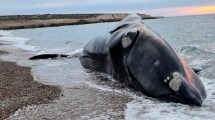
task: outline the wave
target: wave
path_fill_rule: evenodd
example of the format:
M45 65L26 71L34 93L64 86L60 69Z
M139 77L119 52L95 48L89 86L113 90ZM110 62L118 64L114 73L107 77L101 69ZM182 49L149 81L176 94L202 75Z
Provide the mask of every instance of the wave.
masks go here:
M76 49L71 52L65 52L65 50L63 49L49 49L41 50L41 51L37 53L37 55L46 54L54 54L52 55L57 54L62 55L60 54L68 55L70 57L79 57L81 54L83 49L82 48L80 49Z
M81 52L82 54L83 49L81 48L82 49L77 49L67 54L74 57L76 57L80 56Z
M3 36L11 36L11 34L12 36L11 31L8 31L0 30L0 37Z
M193 106L177 103L167 103L158 101L154 101L143 99L135 99L127 104L127 107L125 111L125 118L126 120L130 120L137 119L135 120L147 119L151 120L152 119L166 120L167 119L180 120L182 119L187 120L192 119L196 119L200 120L204 118L204 119L213 120L214 116L214 107L215 99L214 95L215 85L214 79L210 79L202 77L200 77L202 80L207 92L207 97L204 101L202 108Z
M199 46L189 45L186 46L183 46L176 50L180 53L178 54L182 55L185 59L186 57L186 59L189 64L190 65L194 67L194 68L205 69L206 69L214 65L215 61L214 62L215 54L213 51L211 51L203 49Z
M183 46L176 50L179 52L179 53L183 55L188 54L215 54L215 53L214 53L211 51L205 50L199 47L200 46L192 45L186 45L188 46Z
M41 50L35 46L28 45L27 43L30 39L29 38L25 38L14 36L13 35L11 31L5 31L1 30L0 33L0 37L1 43L12 45L18 48L20 48L24 50L31 51L35 52Z
M106 84L100 84L96 82L90 81L85 81L85 85L86 84L90 87L96 88L103 91L111 92L115 92L133 98L133 100L127 103L125 111L124 110L126 120L130 120L137 119L135 120L147 119L151 120L152 119L159 119L164 120L169 119L178 120L182 119L187 120L194 118L194 119L198 119L200 120L204 118L210 120L211 120L215 117L214 113L214 109L215 97L214 98L215 91L214 93L215 87L215 79L209 79L204 77L200 77L201 81L202 80L208 95L206 99L205 99L202 107L197 107L179 103L171 103L173 102L168 103L152 98L148 97L144 95L126 88L116 88ZM105 75L101 76L107 77L109 77ZM111 81L111 78L108 79Z

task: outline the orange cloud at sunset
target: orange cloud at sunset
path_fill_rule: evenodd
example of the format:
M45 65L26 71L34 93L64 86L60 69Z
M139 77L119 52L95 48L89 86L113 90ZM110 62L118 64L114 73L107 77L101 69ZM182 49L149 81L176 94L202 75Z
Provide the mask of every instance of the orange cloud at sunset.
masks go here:
M215 13L215 6L205 6L203 7L199 7L195 9L195 12L198 13L208 14L211 13Z
M177 16L192 15L207 14L215 14L215 5L211 6L199 6L183 7L167 8L155 9L145 10L139 11L142 12L144 13L144 12L152 15L163 16Z
M213 14L214 13L215 15L215 5L213 6L203 6L189 7L185 7L179 8L177 14L184 15L192 15L207 14Z

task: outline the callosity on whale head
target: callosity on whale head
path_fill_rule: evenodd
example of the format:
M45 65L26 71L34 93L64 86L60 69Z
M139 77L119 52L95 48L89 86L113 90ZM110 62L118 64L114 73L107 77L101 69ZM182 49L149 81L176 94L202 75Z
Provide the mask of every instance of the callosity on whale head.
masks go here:
M163 38L143 24L140 17L136 14L132 14L127 17L118 24L109 34L104 37L98 37L94 40L90 41L85 47L82 55L80 58L81 64L88 68L97 68L102 67L102 71L107 73L111 75L116 79L123 82L136 89L140 91L144 94L148 96L155 97L164 100L196 105L201 106L203 101L206 97L206 93L203 84L199 78L187 64ZM97 45L96 40L98 43Z

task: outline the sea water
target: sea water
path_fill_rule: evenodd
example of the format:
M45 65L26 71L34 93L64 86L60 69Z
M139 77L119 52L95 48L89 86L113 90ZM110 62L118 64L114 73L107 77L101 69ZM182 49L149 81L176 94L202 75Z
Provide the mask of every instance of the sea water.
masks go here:
M154 119L164 119L162 120L171 119L183 119L187 120L192 119L204 119L213 120L215 117L215 73L215 22L214 15L201 15L197 16L190 16L166 18L162 19L144 20L142 21L150 28L158 33L169 42L172 47L187 61L190 66L196 67L202 69L199 75L204 85L207 92L207 97L204 101L202 107L192 106L176 103L166 103L140 94L128 89L120 89L111 87L107 84L101 84L94 82L90 78L97 79L95 74L89 74L88 71L81 66L77 58L52 60L40 60L36 62L27 64L32 67L32 73L37 81L48 84L57 85L67 88L81 84L80 80L91 87L109 92L113 91L132 98L133 100L127 103L125 111L124 110L125 119L129 120ZM32 55L46 53L55 53L74 54L81 51L83 47L87 42L95 37L95 36L103 34L110 31L118 22L114 22L112 23L100 23L96 24L80 25L56 27L17 30L5 31L0 31L0 39L2 43L7 44L29 51ZM18 113L19 118L27 114L21 110L23 112L18 112L12 117L16 118ZM114 81L108 76L98 73L102 76L107 77L110 81ZM99 119L108 119L108 116L104 117L96 117ZM18 62L23 61L20 58ZM21 62L22 65L27 62ZM31 62L26 60L24 61Z

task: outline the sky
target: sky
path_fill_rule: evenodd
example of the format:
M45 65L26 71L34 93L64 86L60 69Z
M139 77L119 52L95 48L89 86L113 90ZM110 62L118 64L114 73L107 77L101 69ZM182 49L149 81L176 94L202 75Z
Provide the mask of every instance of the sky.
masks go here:
M38 14L62 14L85 13L139 13L148 14L154 16L182 16L186 15L209 14L215 14L215 0L0 0L0 15L15 15Z

